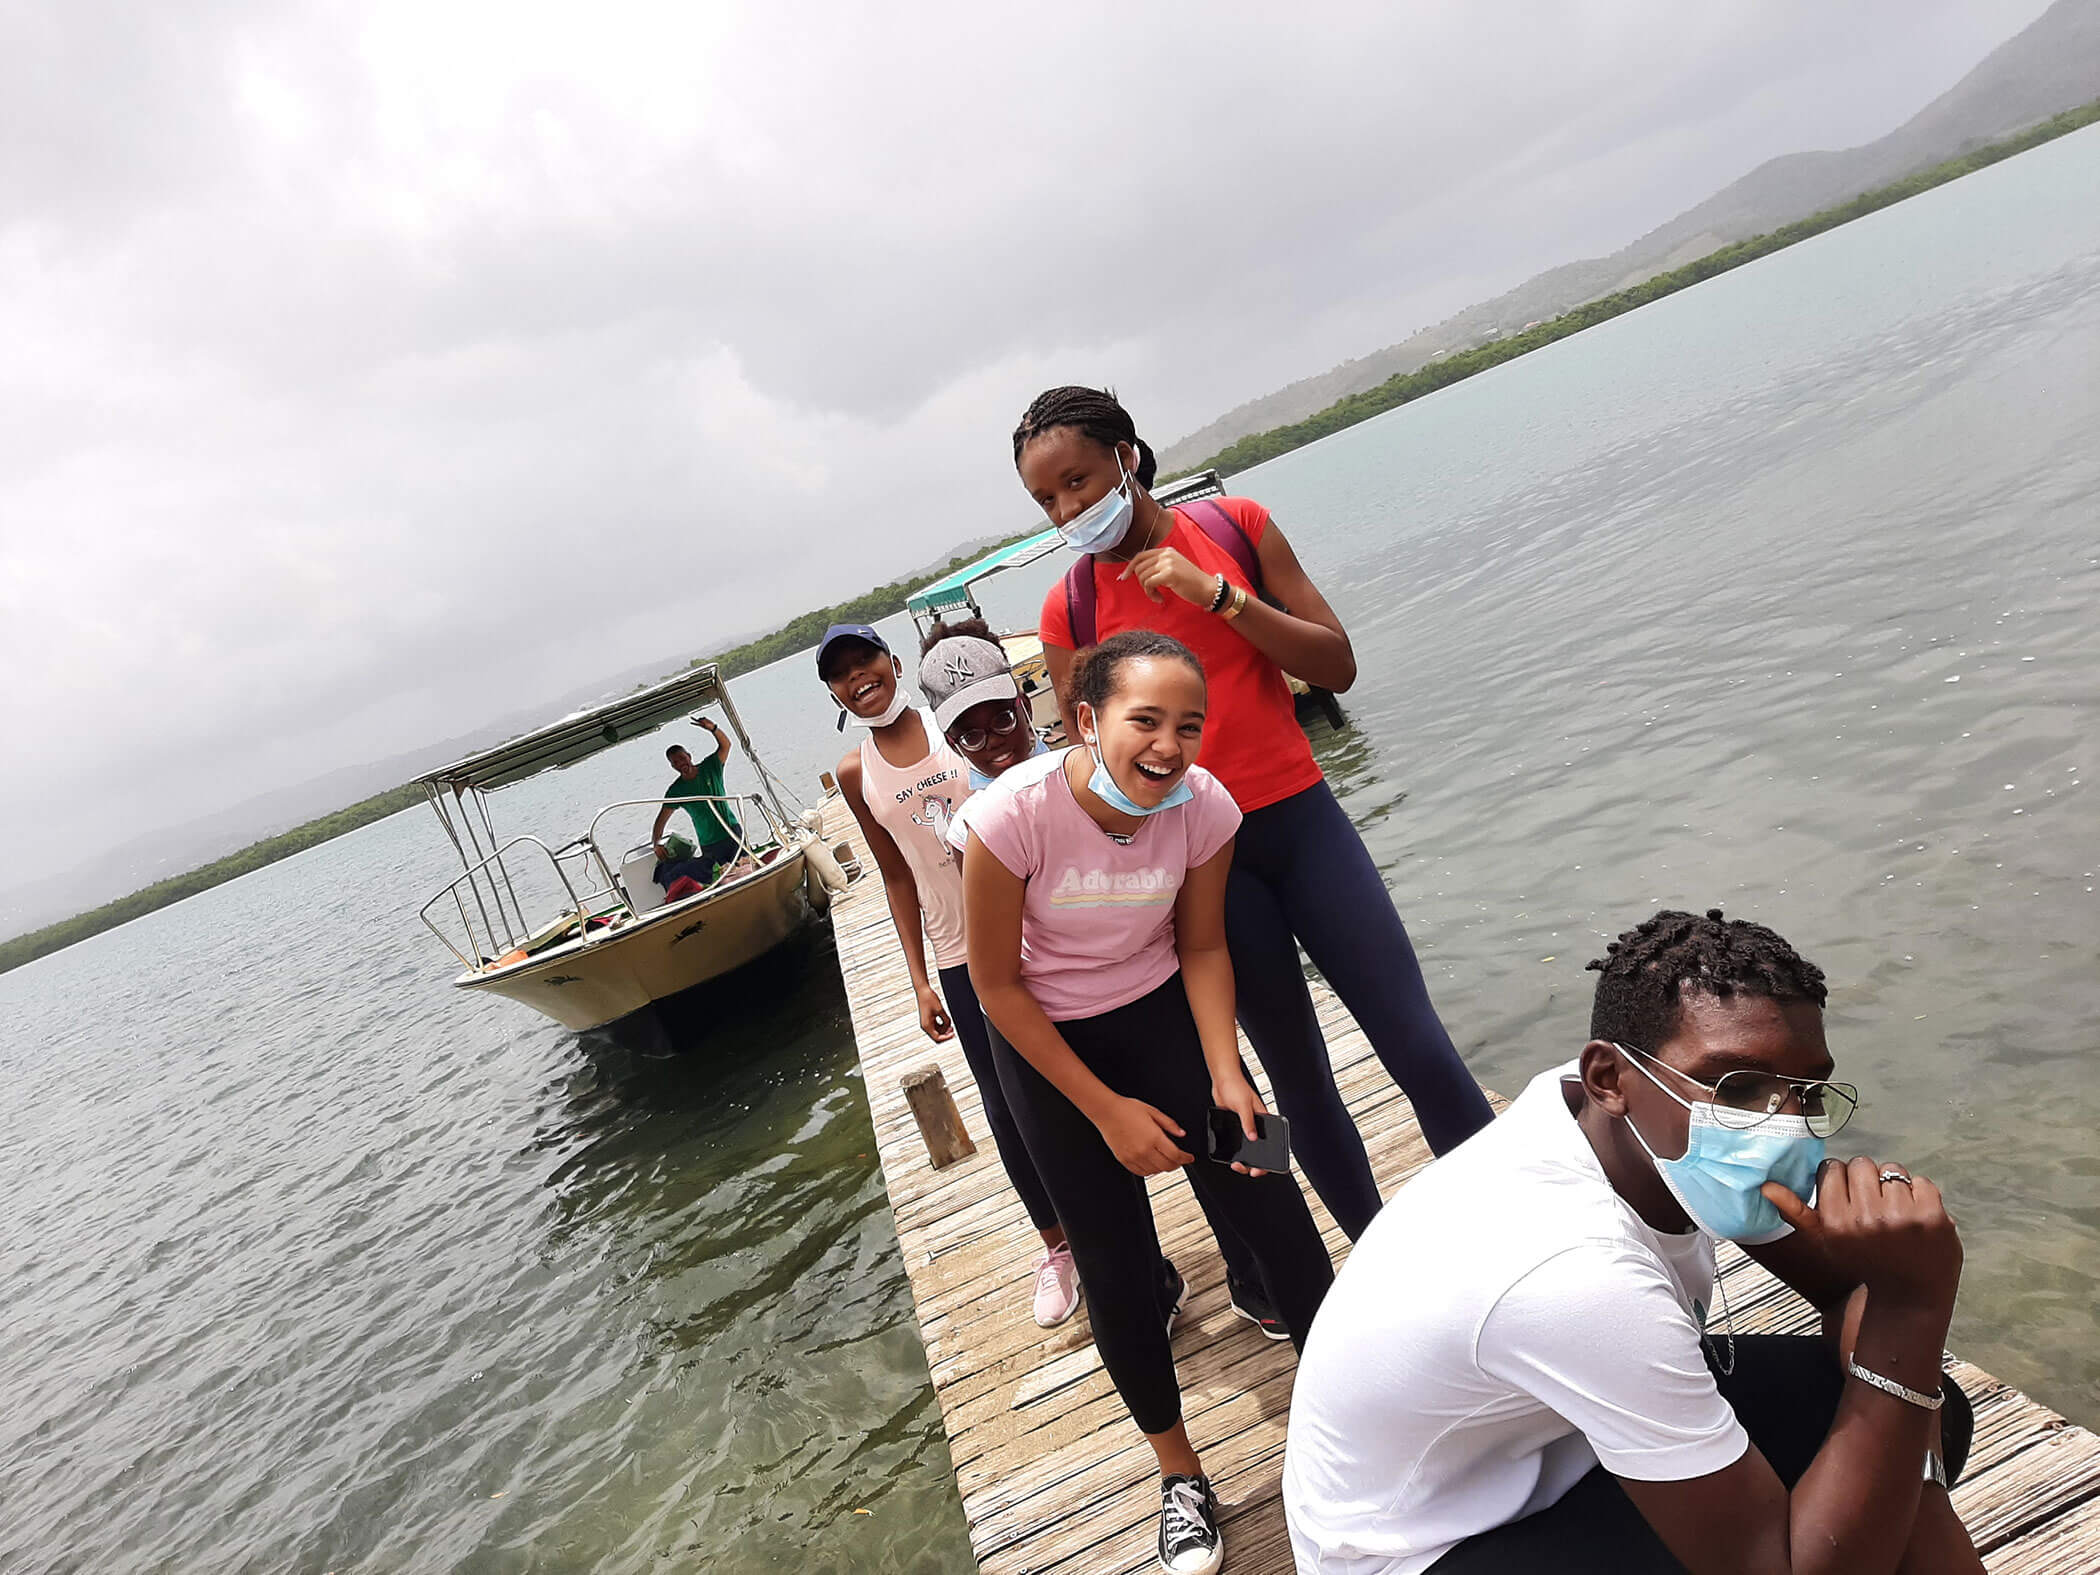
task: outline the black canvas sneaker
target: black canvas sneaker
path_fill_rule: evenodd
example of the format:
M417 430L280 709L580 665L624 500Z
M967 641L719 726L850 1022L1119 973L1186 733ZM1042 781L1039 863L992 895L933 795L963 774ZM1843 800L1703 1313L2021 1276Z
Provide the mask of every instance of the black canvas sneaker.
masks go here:
M1262 1287L1228 1276L1228 1288L1231 1309L1235 1315L1254 1324L1263 1336L1273 1341L1288 1341L1291 1335Z
M1218 1504L1207 1478L1202 1476L1168 1475L1162 1481L1158 1557L1160 1568L1170 1575L1216 1575L1223 1563L1223 1543L1218 1521Z

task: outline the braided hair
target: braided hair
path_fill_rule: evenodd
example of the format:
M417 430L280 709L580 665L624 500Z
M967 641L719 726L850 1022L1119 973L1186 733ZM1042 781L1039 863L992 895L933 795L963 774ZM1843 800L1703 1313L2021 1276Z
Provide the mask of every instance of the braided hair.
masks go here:
M1806 1000L1821 1008L1828 998L1824 974L1770 928L1747 920L1726 920L1719 907L1700 915L1664 909L1607 945L1607 955L1586 964L1600 973L1590 1024L1591 1038L1632 1045L1653 1054L1677 1033L1683 996L1689 992L1725 998L1743 996L1785 1001Z
M1068 678L1069 696L1074 705L1083 701L1094 707L1097 715L1103 704L1118 691L1121 669L1130 661L1145 658L1163 658L1185 662L1201 680L1204 676L1203 664L1187 646L1167 635L1146 628L1120 632L1078 653Z
M1139 460L1133 473L1140 487L1150 490L1157 472L1157 461L1150 447L1138 436L1133 419L1110 390L1068 385L1046 390L1031 403L1013 434L1013 454L1016 467L1027 444L1045 433L1068 426L1110 449L1123 442L1135 446Z
M1001 641L982 617L973 617L950 622L938 620L921 640L920 655L924 656L940 643L953 638L966 637L980 639L994 645L1000 645Z

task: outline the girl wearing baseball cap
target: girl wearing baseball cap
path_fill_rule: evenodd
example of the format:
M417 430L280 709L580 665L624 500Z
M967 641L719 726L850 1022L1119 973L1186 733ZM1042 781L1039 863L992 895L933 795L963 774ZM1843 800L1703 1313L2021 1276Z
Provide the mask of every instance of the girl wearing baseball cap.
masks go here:
M1054 1207L1011 1117L991 1056L985 1023L968 975L960 866L946 839L950 820L972 792L969 764L949 746L930 714L912 707L901 683L902 667L874 627L833 624L816 650L818 673L840 708L840 727L850 721L866 730L863 740L839 761L835 776L882 875L886 897L916 996L922 1030L937 1043L958 1038L980 1093L1002 1165L1044 1245L1035 1269L1034 1314L1037 1324L1051 1328L1071 1317L1079 1302L1078 1272ZM938 992L927 972L924 952L930 944L939 976Z

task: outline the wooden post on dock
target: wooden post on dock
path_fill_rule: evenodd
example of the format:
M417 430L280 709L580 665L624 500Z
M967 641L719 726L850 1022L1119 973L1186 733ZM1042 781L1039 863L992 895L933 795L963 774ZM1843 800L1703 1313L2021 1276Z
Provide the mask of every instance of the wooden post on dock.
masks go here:
M976 1153L976 1146L967 1131L940 1067L930 1064L903 1075L899 1084L916 1120L934 1169L938 1170Z

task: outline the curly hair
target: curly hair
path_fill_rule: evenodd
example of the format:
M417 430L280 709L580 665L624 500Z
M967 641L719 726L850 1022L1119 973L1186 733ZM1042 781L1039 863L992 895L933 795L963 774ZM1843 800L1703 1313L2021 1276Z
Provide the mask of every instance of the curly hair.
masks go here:
M922 639L919 654L923 657L937 645L952 638L967 637L980 639L999 646L1002 642L982 617L971 617L950 622L938 620Z
M1586 964L1600 975L1592 1008L1590 1037L1633 1046L1652 1053L1676 1035L1686 992L1722 997L1748 996L1784 1001L1806 1000L1821 1008L1828 998L1824 974L1770 928L1747 920L1727 920L1716 907L1701 915L1662 909L1608 945L1606 956Z
M1129 661L1144 658L1164 658L1185 662L1201 680L1205 673L1199 658L1187 646L1167 635L1146 628L1120 632L1078 653L1069 675L1068 690L1072 703L1085 702L1098 709L1118 690L1121 670Z
M1068 385L1047 390L1033 400L1013 433L1013 456L1017 469L1025 446L1036 438L1058 428L1071 427L1111 450L1119 443L1132 444L1140 457L1133 473L1140 487L1150 490L1157 472L1157 460L1151 449L1138 435L1133 419L1110 390Z

